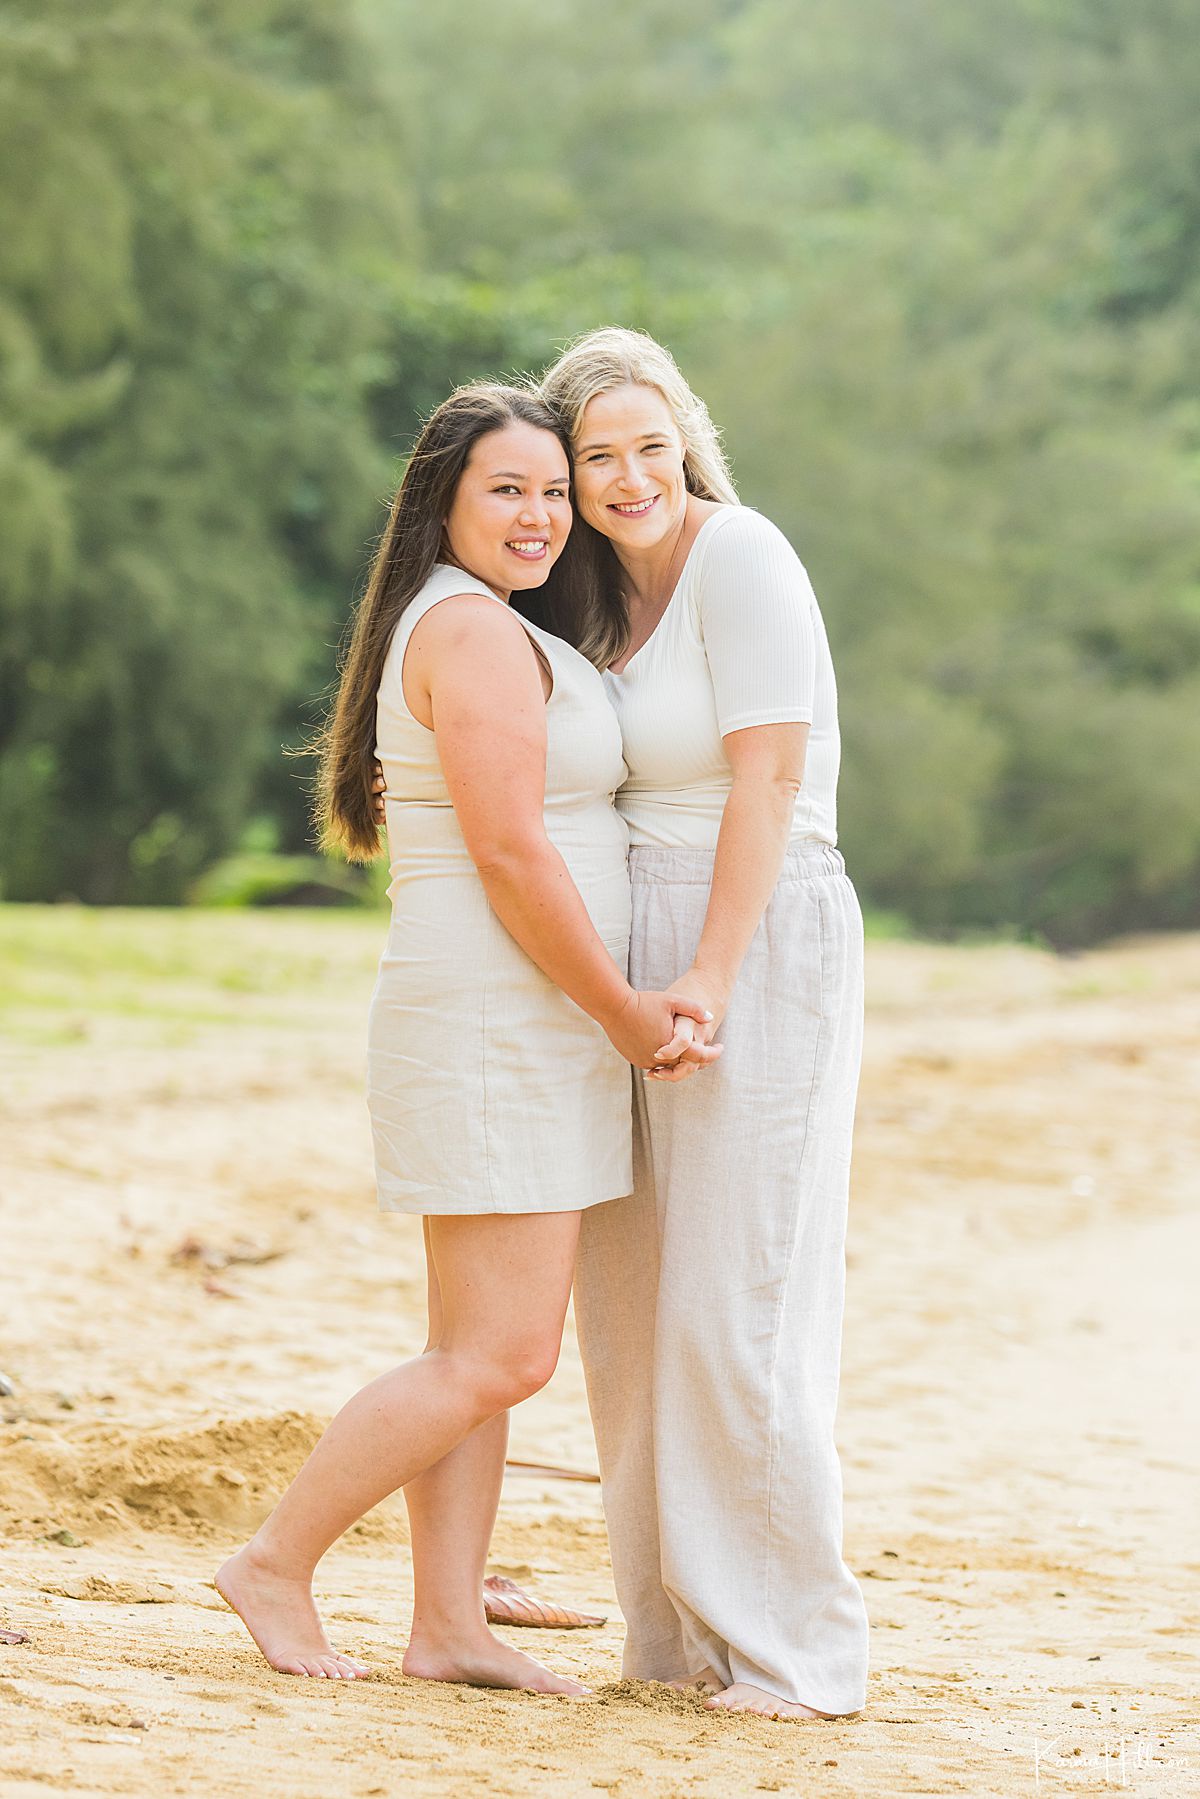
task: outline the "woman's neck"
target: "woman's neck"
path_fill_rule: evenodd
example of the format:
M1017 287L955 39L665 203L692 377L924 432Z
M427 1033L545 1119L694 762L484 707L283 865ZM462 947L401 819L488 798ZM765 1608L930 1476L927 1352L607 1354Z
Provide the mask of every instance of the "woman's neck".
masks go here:
M676 526L656 544L641 552L613 546L626 578L626 597L647 612L665 607L678 581L688 554L702 525L710 514L719 508L716 504L689 495L683 512Z
M471 578L481 582L497 598L506 604L511 604L511 591L498 586L467 568L444 547L438 559L443 565L458 569Z

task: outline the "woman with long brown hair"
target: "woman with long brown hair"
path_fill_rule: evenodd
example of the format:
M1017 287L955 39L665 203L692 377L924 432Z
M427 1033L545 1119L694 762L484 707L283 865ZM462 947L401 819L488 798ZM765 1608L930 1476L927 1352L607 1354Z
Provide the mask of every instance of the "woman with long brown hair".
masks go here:
M539 586L567 549L572 522L569 442L551 412L530 393L488 384L457 391L427 421L400 486L358 615L321 761L320 804L325 840L364 860L377 852L374 758L383 765L393 913L369 1022L369 1098L381 1206L423 1216L429 1269L430 1335L426 1353L375 1380L342 1407L270 1517L216 1578L273 1668L320 1678L355 1678L365 1667L331 1647L312 1601L311 1580L320 1556L368 1508L402 1486L410 1519L416 1604L404 1668L409 1675L571 1694L585 1691L492 1636L483 1617L482 1580L503 1468L507 1408L543 1386L557 1360L583 1211L630 1191L630 1069L686 1047L674 1015L702 1022L706 1006L631 989L624 974L630 920L625 828L611 802L624 775L619 732L596 668L570 646L516 614L510 599Z

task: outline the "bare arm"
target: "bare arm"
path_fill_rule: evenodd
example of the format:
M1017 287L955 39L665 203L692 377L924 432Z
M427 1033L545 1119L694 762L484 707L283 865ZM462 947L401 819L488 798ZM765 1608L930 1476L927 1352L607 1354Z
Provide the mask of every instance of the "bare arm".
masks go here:
M463 595L434 607L415 628L405 660L404 680L411 710L433 728L442 769L459 824L491 906L514 939L551 980L603 1027L619 1051L638 1066L649 1066L658 1047L674 1039L673 1012L701 1019L706 1008L698 1002L669 1003L662 995L636 993L621 973L596 931L564 861L547 836L544 824L546 748L545 696L539 665L527 634L517 620L483 597Z
M819 614L808 578L792 547L774 525L752 513L737 512L716 531L702 561L697 603L724 751L731 769L731 787L722 813L707 913L692 969L670 991L690 998L702 994L716 1015L723 1016L744 959L780 874L804 770L817 678Z
M719 832L710 900L693 967L714 984L724 1009L746 953L778 879L791 830L796 799L802 783L809 727L802 722L752 727L730 733L723 741L734 773Z
M697 1000L714 1013L713 1022L697 1029L698 1042L707 1042L719 1027L743 961L779 877L791 829L795 801L802 782L809 727L805 722L755 726L729 733L723 740L732 769L732 783L719 830L709 902L693 966L669 989L672 998ZM679 1073L663 1069L656 1079L679 1079L687 1069L687 1051Z

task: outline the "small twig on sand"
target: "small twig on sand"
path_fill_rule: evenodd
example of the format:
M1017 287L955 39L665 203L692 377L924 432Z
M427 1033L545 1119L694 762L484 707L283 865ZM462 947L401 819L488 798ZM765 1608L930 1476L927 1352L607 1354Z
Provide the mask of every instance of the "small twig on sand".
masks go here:
M506 1468L519 1474L599 1484L600 1478L598 1473L568 1469L562 1467L521 1460L508 1459L505 1464Z
M270 1246L244 1238L237 1238L227 1248L220 1248L190 1234L183 1238L170 1255L170 1261L178 1266L197 1265L211 1271L218 1271L234 1265L260 1266L281 1258L287 1253L284 1249Z

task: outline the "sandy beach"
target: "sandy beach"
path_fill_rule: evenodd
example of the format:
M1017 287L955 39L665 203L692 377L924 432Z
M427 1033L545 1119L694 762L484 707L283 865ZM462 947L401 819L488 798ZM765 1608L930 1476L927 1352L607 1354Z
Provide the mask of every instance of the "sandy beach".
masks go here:
M336 1642L372 1662L375 1677L359 1683L310 1683L272 1673L210 1584L219 1559L262 1517L329 1415L355 1388L424 1341L420 1222L375 1212L362 1079L364 1019L382 923L362 915L146 913L0 908L0 1368L15 1390L0 1402L0 1628L28 1639L0 1645L0 1793L314 1799L318 1795L669 1795L1200 1792L1200 1545L1196 1526L1200 1081L1200 938L1139 940L1068 960L1019 946L870 945L868 1045L857 1141L841 1420L849 1562L863 1582L874 1628L869 1708L852 1721L787 1726L705 1713L698 1699L620 1680L620 1635L597 1485L514 1472L506 1484L492 1567L609 1619L600 1632L512 1634L515 1642L596 1685L589 1703L412 1682L400 1674L410 1592L403 1503L380 1507L325 1561L318 1590ZM513 1417L513 1457L588 1472L596 1467L577 1355L570 1339L552 1385Z

